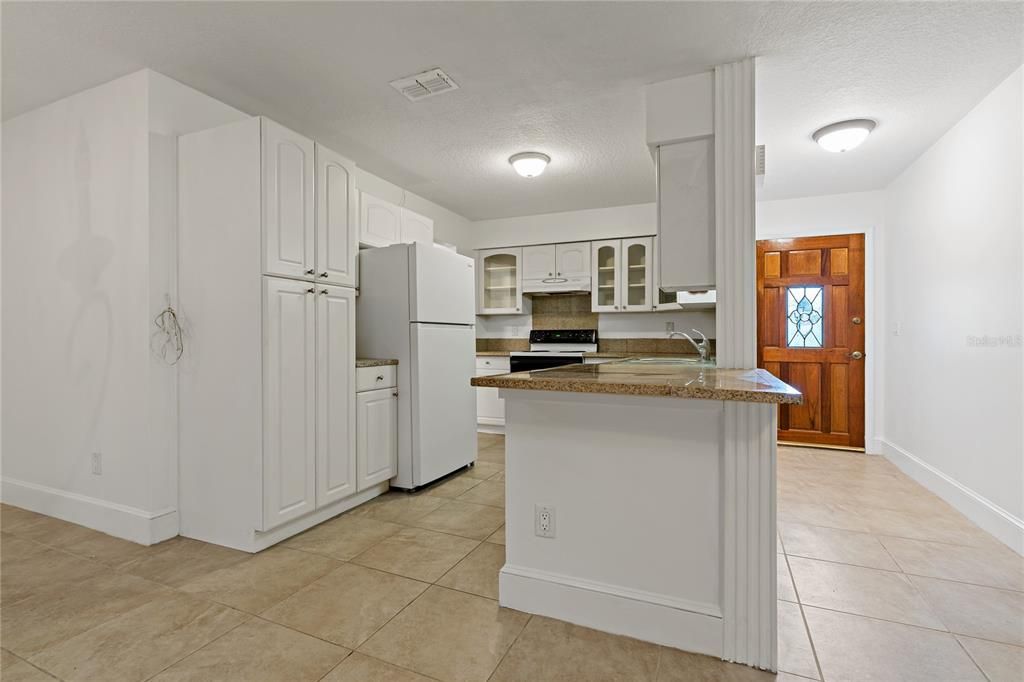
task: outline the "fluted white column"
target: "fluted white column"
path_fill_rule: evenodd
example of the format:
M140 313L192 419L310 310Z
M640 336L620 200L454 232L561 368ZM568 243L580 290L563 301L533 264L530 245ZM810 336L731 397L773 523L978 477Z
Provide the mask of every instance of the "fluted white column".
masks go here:
M754 171L754 62L752 58L715 67L714 78L715 215L716 241L716 353L718 366L725 368L754 368L756 363L756 293L754 195L755 182Z

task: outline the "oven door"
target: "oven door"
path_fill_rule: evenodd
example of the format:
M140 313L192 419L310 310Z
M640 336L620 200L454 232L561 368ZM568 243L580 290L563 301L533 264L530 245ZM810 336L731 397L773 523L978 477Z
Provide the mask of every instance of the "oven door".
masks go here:
M545 369L567 365L584 363L582 354L560 353L541 353L510 354L510 372L517 372L531 371Z

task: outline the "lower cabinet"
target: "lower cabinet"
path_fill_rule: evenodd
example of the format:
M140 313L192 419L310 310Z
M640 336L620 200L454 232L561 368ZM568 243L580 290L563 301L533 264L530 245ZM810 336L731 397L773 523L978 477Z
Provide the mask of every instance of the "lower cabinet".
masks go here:
M505 411L504 400L499 397L499 389L486 387L476 388L477 394L477 413L478 431L503 433L505 421ZM509 373L510 369L508 357L494 356L478 356L476 367L476 376L491 376Z
M356 414L358 490L361 491L393 478L397 472L397 458L398 392L394 387L358 393L356 399Z

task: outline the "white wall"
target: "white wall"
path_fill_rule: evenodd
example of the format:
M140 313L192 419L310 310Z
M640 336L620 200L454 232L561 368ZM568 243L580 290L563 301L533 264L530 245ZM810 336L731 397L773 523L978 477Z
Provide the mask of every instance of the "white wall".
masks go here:
M865 235L865 379L865 441L867 453L881 453L882 445L878 438L881 432L884 415L884 394L881 390L885 359L879 340L883 332L884 294L880 285L880 277L882 257L879 235L884 225L884 190L756 202L756 236L758 240L861 233Z
M938 492L987 530L1024 553L1024 416L1024 389L1021 339L1024 302L1022 242L1024 215L1022 208L1022 90L1024 70L1020 69L993 91L886 189L885 211L886 362L884 440L887 454L914 476ZM991 345L974 343L975 337L989 337Z
M656 234L656 217L655 204L649 203L606 208L582 210L499 219L476 221L471 223L474 249L605 239L652 235Z
M223 105L209 107L200 94L148 71L141 71L3 122L3 316L3 430L2 493L7 501L142 542L176 534L174 369L157 364L149 348L154 316L174 292L173 259L173 196L152 193L151 180L173 173L173 156L161 136L151 131L173 135L182 124L210 126L241 113ZM91 473L92 452L102 453L102 475Z

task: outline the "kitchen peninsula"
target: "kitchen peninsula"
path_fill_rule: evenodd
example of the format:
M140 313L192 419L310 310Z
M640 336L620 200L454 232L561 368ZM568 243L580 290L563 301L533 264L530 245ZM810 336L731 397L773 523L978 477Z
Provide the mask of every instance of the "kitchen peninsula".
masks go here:
M649 358L474 378L473 386L500 388L506 404L506 562L500 574L500 604L648 641L733 660L727 642L747 639L743 647L763 650L762 660L773 661L776 644L775 404L802 402L800 393L763 370L727 370L694 361ZM726 422L749 425L739 433L726 428ZM754 449L756 458L737 453Z

